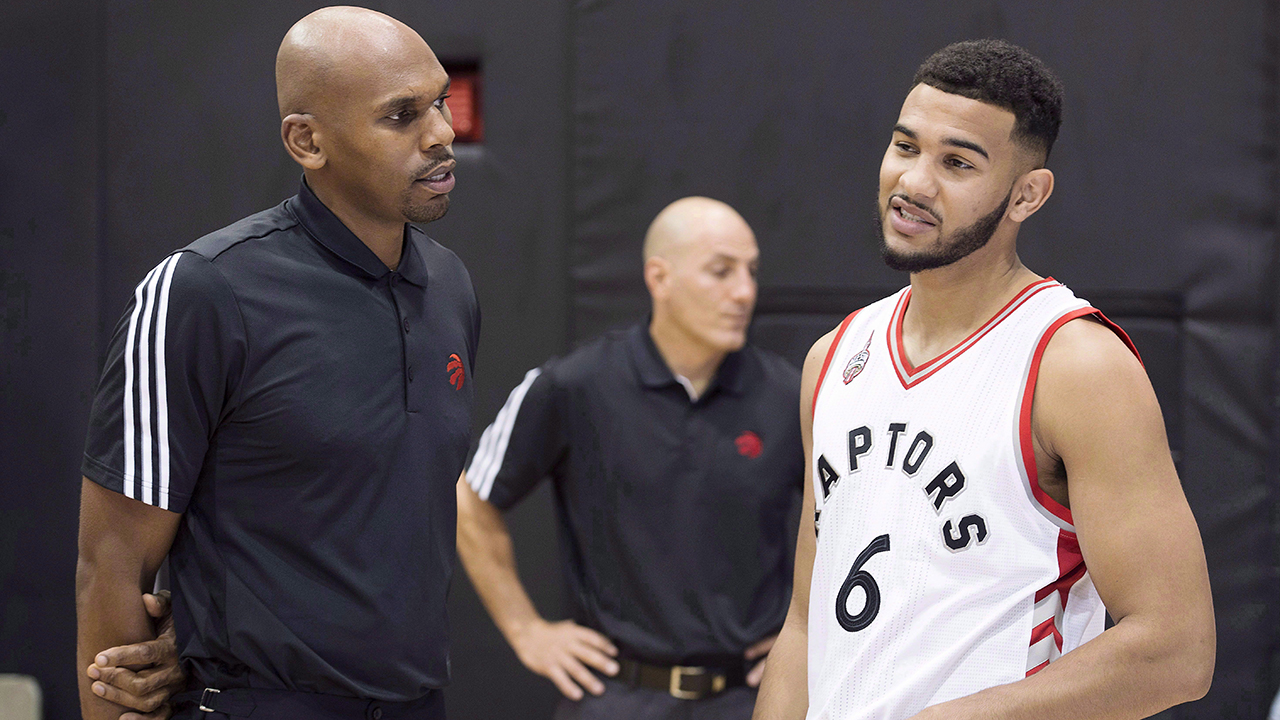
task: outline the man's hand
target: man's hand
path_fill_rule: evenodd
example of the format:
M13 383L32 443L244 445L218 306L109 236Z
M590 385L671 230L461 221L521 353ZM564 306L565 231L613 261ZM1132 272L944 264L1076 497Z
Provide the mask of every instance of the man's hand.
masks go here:
M746 675L746 682L749 687L756 688L760 685L765 669L768 654L772 648L778 636L774 634L759 641L751 646L744 652L744 656L747 661L759 660Z
M93 681L92 692L107 700L137 710L142 713L125 713L120 720L167 720L173 713L168 701L173 694L184 690L186 679L179 666L168 590L157 595L143 594L143 600L147 613L156 620L157 638L146 642L111 648L98 654L86 672Z
M619 667L615 659L618 651L607 638L592 629L581 626L570 620L551 623L537 618L512 636L512 646L521 662L530 670L550 679L565 697L576 701L583 699L583 688L597 696L604 692L604 685L586 666L590 666L610 676L616 675Z

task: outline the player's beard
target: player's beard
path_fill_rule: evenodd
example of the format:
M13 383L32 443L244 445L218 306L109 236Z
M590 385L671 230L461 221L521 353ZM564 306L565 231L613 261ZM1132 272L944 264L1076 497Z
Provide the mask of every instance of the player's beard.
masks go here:
M408 221L420 224L429 223L442 217L446 214L449 207L450 199L447 194L436 196L424 203L404 198L401 204L401 210L403 215Z
M903 252L889 248L884 232L884 224L888 212L894 211L889 207L881 208L877 199L876 225L879 233L881 255L887 265L894 270L913 273L945 267L966 257L985 246L994 234L1003 218L1011 198L1012 186L1004 199L989 213L968 226L959 229L945 236L941 236L931 245L915 252Z
M410 222L422 224L434 221L444 216L448 211L450 199L448 194L435 196L423 203L413 198L412 182L419 179L442 163L454 157L452 152L448 149L440 148L433 151L421 169L413 175L410 187L405 189L400 200L400 208L403 216Z

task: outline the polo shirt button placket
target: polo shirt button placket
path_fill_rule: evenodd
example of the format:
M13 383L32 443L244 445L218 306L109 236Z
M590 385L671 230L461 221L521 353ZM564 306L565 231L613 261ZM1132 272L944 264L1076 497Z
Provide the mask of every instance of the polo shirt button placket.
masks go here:
M383 716L383 710L379 705L371 703L366 713L366 718L369 720L380 720Z

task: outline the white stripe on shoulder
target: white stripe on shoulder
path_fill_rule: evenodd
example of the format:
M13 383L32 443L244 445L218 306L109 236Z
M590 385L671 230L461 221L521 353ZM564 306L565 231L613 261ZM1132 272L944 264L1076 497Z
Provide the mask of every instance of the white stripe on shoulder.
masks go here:
M172 275L183 253L176 253L167 260L160 291L159 307L156 325L155 361L156 365L156 392L157 428L159 484L158 507L169 510L170 461L170 447L168 427L167 388L167 374L165 349L168 307Z
M521 405L530 387L541 373L541 368L534 368L527 372L522 382L512 391L492 424L484 430L476 454L467 471L468 482L481 498L487 501L506 452L513 427Z
M512 411L513 403L517 414L528 384L532 382L529 371L519 386L512 390L493 422L483 432L476 454L470 466L477 478L486 478L490 473L490 468L495 461L500 461L505 451L505 445L502 441L503 434L502 428L509 423L513 423ZM475 490L480 493L486 484L481 480L471 481L471 470L467 477ZM496 475L499 468L492 468L492 474ZM541 371L536 369L535 377ZM500 442L504 447L499 449ZM484 496L487 500L487 491Z
M170 259L166 258L150 275L147 285L147 301L141 317L138 367L139 417L138 421L140 433L139 451L140 455L139 500L153 505L152 496L155 485L152 416L152 397L151 385L154 357L154 333L152 321L156 306L158 283Z
M131 317L125 345L124 436L124 495L151 504L156 504L152 496L156 483L153 470L153 435L151 418L152 402L151 379L154 350L156 343L152 328L152 318L156 311L157 296L163 294L159 316L159 339L162 344L171 277L180 253L168 257L149 272L135 290L135 302ZM162 450L165 466L161 471L167 480L167 404L163 404L165 374L163 368L158 367L156 376L161 395L156 404L158 412L162 418L166 447ZM164 354L161 344L157 358L162 364ZM135 397L138 407L136 418L134 412ZM158 289L163 277L163 286Z
M124 350L125 378L123 395L124 465L123 494L132 499L137 499L136 449L135 444L136 427L134 413L134 406L137 395L135 384L135 366L134 359L139 319L144 303L144 290L159 267L152 269L143 280L135 288L133 309L131 313Z

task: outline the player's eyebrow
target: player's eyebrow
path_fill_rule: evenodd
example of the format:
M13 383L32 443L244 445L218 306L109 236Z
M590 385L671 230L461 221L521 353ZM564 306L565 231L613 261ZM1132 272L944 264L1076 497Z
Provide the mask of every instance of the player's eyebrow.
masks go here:
M416 105L421 101L422 95L417 94L413 95L407 95L395 97L384 102L378 106L378 112L382 113Z
M953 146L968 149L981 155L986 159L990 160L989 154L979 145L970 141L965 140L958 138L944 138L942 143Z
M411 94L394 97L385 101L378 106L378 112L389 112L400 108L411 107L420 103L424 100L426 95L420 94ZM431 100L434 100L448 93L451 87L451 79L446 81L442 90Z
M943 138L943 144L970 150L979 154L986 159L991 160L988 152L981 146L974 142L958 138ZM913 140L918 139L917 134L912 130L901 124L894 125L894 132L901 134Z

